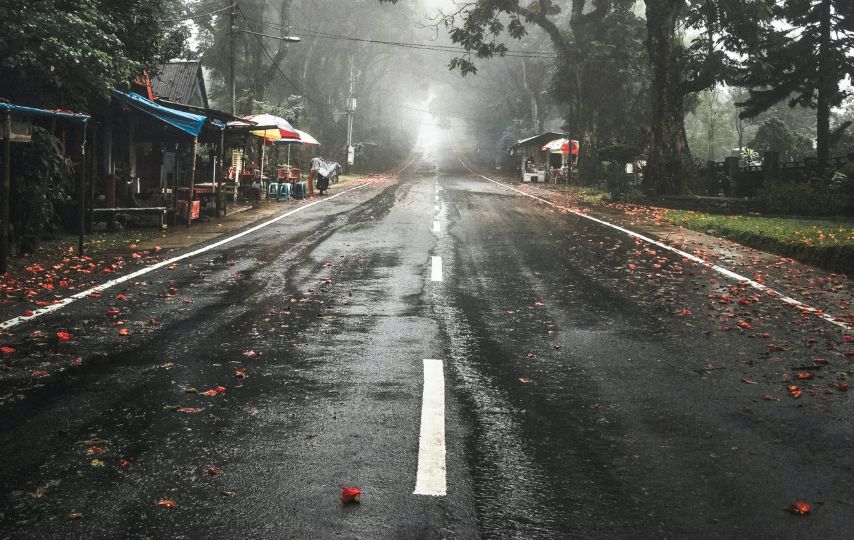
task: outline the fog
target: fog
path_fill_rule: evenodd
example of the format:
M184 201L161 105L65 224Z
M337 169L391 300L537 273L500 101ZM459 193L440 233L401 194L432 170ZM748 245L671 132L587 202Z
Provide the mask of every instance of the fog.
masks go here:
M381 3L377 0L312 0L304 3L289 0L241 1L236 24L243 31L236 40L237 108L239 113L273 112L291 116L295 124L319 137L326 157L342 159L346 144L346 117L351 69L356 107L353 123L353 140L376 169L389 165L411 149L422 124L453 128L460 137L476 145L494 145L514 119L530 112L532 97L518 94L535 93L534 101L545 89L547 66L542 59L498 58L477 61L478 74L465 77L447 68L454 57L462 54L462 48L452 43L439 12L451 13L458 9L451 0L402 0L396 4ZM228 111L229 44L225 14L193 24L195 38L187 55L201 58L206 70L212 104ZM549 50L544 37L533 28L523 40L506 43L510 49L535 48ZM289 35L300 38L300 42L284 44L276 37ZM558 122L559 110L550 115ZM527 70L528 79L523 81L523 69Z

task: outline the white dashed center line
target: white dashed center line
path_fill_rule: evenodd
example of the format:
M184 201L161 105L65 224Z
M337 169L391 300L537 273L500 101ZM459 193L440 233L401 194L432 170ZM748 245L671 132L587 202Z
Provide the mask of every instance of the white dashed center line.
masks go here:
M441 257L435 256L431 257L432 262L431 281L443 281L442 268L442 261Z
M434 221L433 224L433 232L438 233L440 232L440 222L438 221Z
M442 360L424 359L424 380L417 477L414 495L445 496L447 491L446 476L446 465L444 397L444 385L443 364Z

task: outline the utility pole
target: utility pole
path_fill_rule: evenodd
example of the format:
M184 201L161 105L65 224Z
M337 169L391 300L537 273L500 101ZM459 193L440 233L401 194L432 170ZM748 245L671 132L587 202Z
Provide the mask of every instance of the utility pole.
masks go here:
M3 117L2 131L0 131L4 140L3 170L2 183L0 183L0 220L2 223L0 226L0 273L6 274L8 267L9 239L10 229L9 223L10 215L10 206L9 199L10 195L11 155L11 112L7 110Z
M230 91L231 113L233 117L236 113L236 98L235 67L236 63L235 54L237 31L235 24L237 5L237 1L235 0L230 11Z
M354 149L352 143L353 121L357 103L354 93L355 79L354 61L351 54L350 63L349 92L346 107L346 111L348 116L347 139L347 173L354 162Z

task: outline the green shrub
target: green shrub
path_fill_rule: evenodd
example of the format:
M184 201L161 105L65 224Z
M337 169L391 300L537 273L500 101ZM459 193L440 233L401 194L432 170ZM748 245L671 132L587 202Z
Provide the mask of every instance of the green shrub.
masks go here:
M60 141L42 128L34 127L31 143L13 145L11 186L10 191L10 216L11 242L17 247L18 253L30 253L35 250L44 234L57 229L59 224L59 214L69 202L69 194L72 189L72 178L70 166L63 156Z
M766 212L773 214L809 216L832 216L844 214L851 207L851 197L846 193L841 185L835 184L824 185L824 182L814 181L807 184L783 183L777 184L767 188L759 198Z
M847 197L849 204L848 211L854 211L854 161L841 167L831 178L830 184L832 188L839 191L843 196Z

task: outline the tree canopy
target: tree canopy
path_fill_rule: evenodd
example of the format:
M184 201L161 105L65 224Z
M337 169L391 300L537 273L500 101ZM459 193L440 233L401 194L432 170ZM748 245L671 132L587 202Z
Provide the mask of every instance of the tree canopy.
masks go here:
M854 47L854 4L849 0L776 0L773 4L774 17L781 23L779 28L769 33L760 45L753 50L741 83L751 87L750 97L744 104L743 117L755 116L781 101L788 100L790 106L808 107L816 110L816 151L820 166L827 165L830 155L830 124L831 108L840 105L850 92L839 85L846 77L854 79L854 57L850 54Z
M187 31L163 19L175 11L175 0L34 0L26 2L0 2L0 95L22 104L88 110L107 99L111 88L126 84L141 73L176 55L180 51Z

